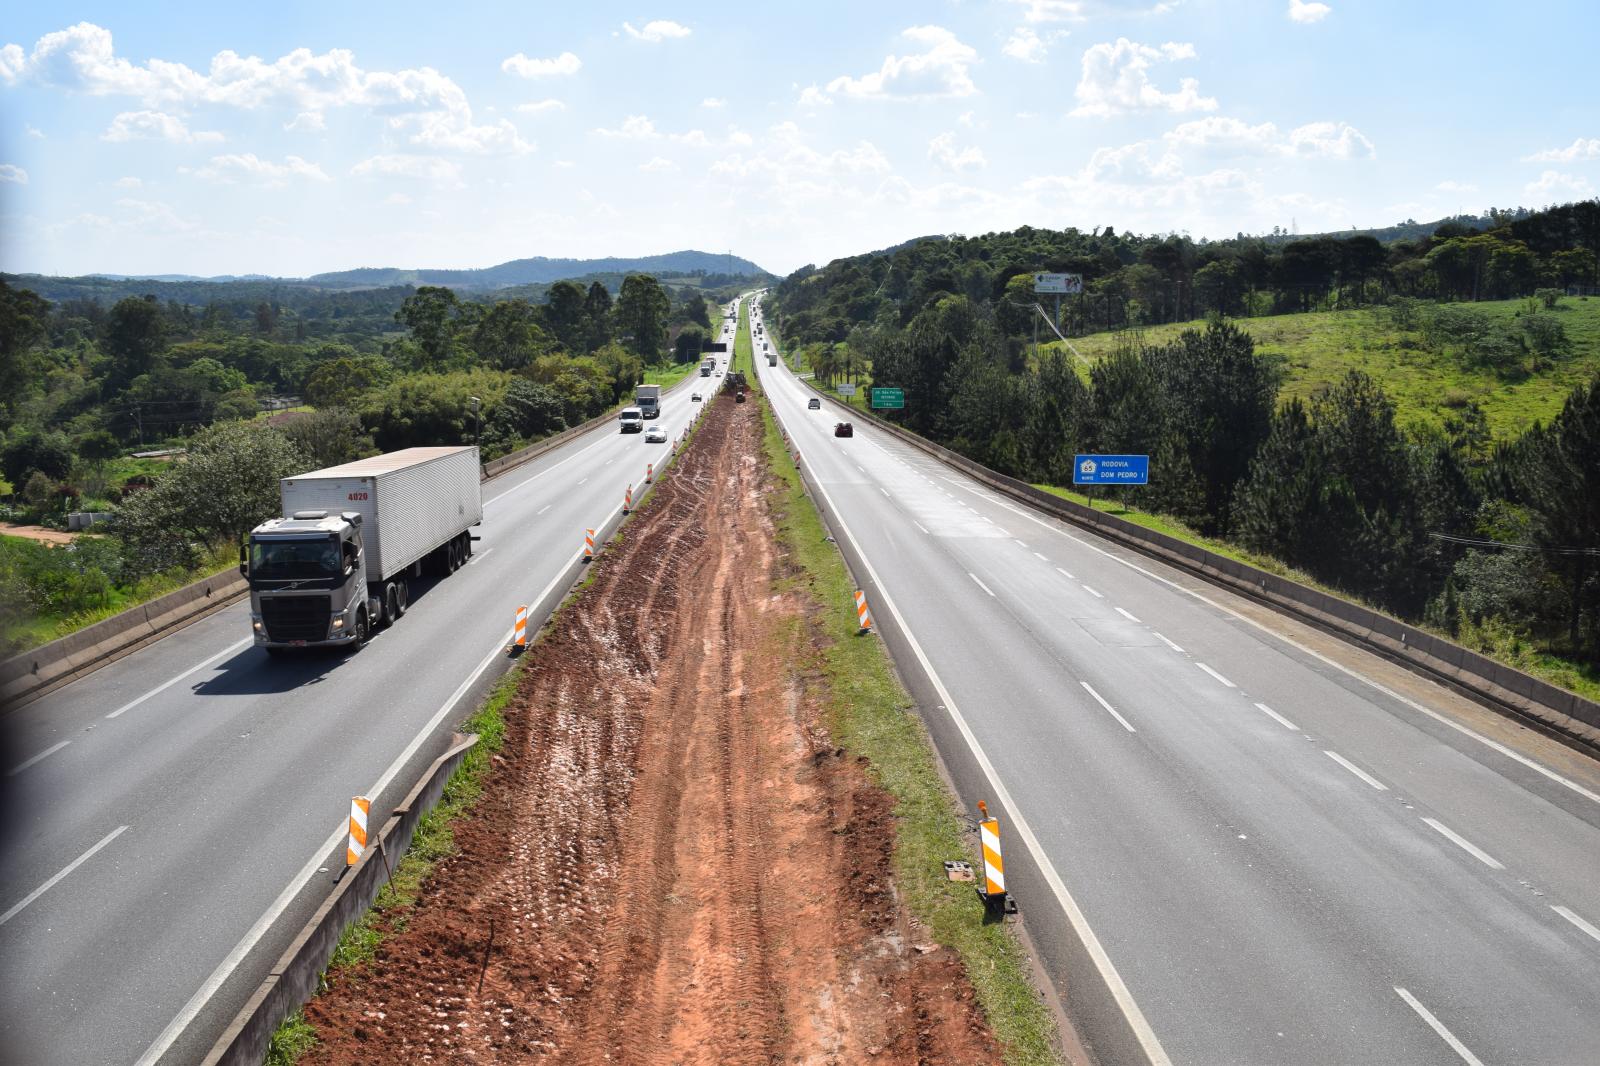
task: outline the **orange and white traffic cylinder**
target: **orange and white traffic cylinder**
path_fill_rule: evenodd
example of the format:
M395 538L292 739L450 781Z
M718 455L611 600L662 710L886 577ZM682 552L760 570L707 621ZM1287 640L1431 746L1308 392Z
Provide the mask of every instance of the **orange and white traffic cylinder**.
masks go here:
M513 646L519 649L524 649L527 645L527 635L526 630L528 610L527 605L519 605L515 617Z
M856 612L858 617L858 632L866 632L872 628L872 622L865 595L863 590L857 589L855 595Z
M645 481L648 484L653 482L653 463L647 463L647 469Z
M352 798L349 820L349 834L347 846L347 867L356 865L365 853L367 844L368 818L370 807L370 798L357 796Z
M632 488L631 483L627 486L622 512L624 515L629 514L632 508Z
M998 818L989 818L985 802L980 801L978 806L983 819L979 824L984 870L984 888L981 893L987 906L1005 908L1006 894Z
M583 556L583 561L588 562L594 558L595 552L595 529L585 529L585 540Z

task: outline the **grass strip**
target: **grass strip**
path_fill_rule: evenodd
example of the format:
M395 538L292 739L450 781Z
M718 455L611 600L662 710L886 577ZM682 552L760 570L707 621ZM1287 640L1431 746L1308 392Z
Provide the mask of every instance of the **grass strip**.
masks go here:
M503 711L513 697L522 674L523 657L500 679L474 714L458 728L464 733L477 733L480 741L468 751L446 784L438 804L419 820L410 846L393 869L393 879L381 889L368 913L344 930L321 980L324 989L358 977L357 968L373 959L386 937L405 928L410 911L417 901L420 887L440 861L455 852L453 822L469 811L480 798L493 756L503 747L505 727ZM317 1045L316 1028L306 1021L302 1011L296 1011L273 1032L265 1060L266 1066L291 1066Z
M1008 1066L1031 1066L1059 1063L1053 1020L1028 976L1028 966L1018 942L1002 924L983 924L984 912L970 884L951 883L944 875L942 862L963 856L979 861L976 840L964 831L963 819L938 772L930 741L879 640L859 638L853 598L854 585L794 467L769 406L762 397L766 458L782 488L769 498L779 537L805 575L803 581L821 609L818 615L825 645L816 664L828 681L830 726L835 742L870 761L871 775L895 798L897 825L894 866L897 885L912 914L928 927L936 940L959 954L989 1022L1003 1046Z

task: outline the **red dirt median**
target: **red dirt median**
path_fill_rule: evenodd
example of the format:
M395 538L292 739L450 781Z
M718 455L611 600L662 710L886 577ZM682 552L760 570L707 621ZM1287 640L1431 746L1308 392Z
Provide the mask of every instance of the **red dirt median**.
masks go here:
M889 872L894 826L890 799L831 744L818 711L794 676L808 637L800 595L773 593L781 561L764 501L771 485L762 457L759 407L719 397L684 457L616 544L597 560L593 582L535 647L506 717L508 738L477 806L454 827L459 852L443 862L370 963L342 973L305 1011L321 1042L303 1063L475 1062L480 1063L997 1063L1002 1059L955 956L935 945L898 904Z

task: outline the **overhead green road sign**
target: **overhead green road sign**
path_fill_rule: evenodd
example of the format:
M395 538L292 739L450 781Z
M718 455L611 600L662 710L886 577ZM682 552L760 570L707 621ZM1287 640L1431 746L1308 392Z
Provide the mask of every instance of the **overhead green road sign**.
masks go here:
M875 388L870 389L870 404L873 409L903 409L905 405L904 390L899 388Z

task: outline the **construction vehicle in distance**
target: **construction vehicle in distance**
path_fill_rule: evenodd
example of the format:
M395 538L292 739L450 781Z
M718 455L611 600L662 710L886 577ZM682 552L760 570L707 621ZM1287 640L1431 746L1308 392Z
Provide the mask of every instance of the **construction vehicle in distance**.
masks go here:
M254 644L274 654L305 647L330 646L360 648L376 628L387 628L407 611L410 581L429 573L444 578L466 564L472 555L471 529L483 520L477 447L422 447L403 450L280 480L283 516L258 525L241 548L240 571L249 581Z

